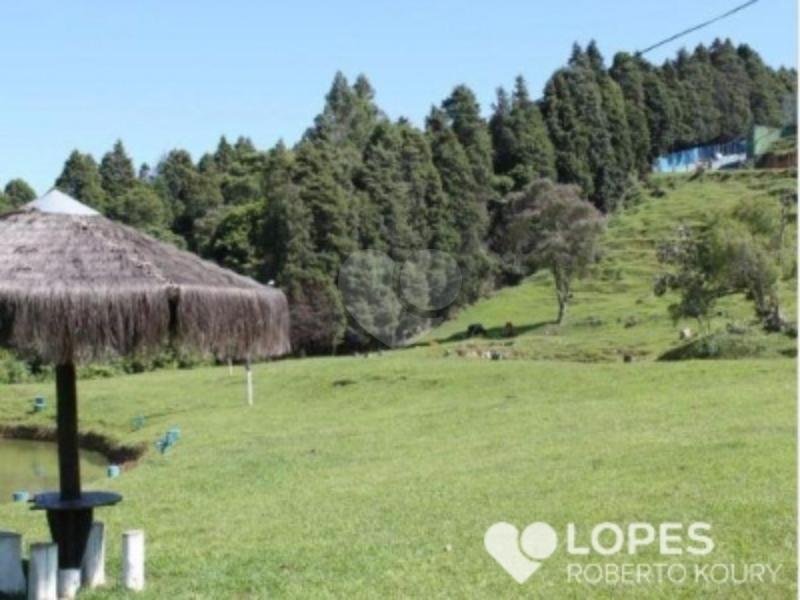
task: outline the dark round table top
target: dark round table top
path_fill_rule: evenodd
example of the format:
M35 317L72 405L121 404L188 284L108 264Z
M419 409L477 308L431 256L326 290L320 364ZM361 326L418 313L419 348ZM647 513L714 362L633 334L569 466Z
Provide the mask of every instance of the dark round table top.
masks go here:
M115 505L122 500L122 495L112 492L92 491L82 492L80 499L66 500L62 500L60 492L46 492L35 495L31 501L33 510L63 511L93 509L99 507Z

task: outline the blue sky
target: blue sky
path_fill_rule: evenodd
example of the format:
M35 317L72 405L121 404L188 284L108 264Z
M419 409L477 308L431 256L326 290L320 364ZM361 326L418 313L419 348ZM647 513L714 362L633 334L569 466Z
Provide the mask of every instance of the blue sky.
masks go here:
M405 116L420 124L432 103L438 103L457 83L469 84L488 113L497 85L511 85L516 74L523 74L537 97L550 73L565 62L573 42L596 38L607 59L619 50L635 50L740 4L743 0L671 0L662 3L637 0L520 0L476 2L444 0L292 2L175 0L124 2L52 1L4 2L0 11L0 184L17 175L27 179L41 193L51 186L69 152L75 147L99 157L120 137L136 161L153 164L172 147L185 147L196 156L214 147L220 135L249 135L259 147L268 147L281 138L293 144L319 111L336 69L351 78L364 71L376 87L378 104L393 118ZM796 0L762 0L743 12L650 54L649 58L659 62L685 44L690 47L722 35L754 46L771 65L796 65Z

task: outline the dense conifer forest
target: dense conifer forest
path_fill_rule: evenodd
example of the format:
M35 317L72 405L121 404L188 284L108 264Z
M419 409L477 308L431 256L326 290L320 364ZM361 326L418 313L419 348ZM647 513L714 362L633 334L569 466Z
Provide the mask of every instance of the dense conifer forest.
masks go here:
M135 166L120 140L99 161L77 149L68 157L54 185L109 216L266 283L273 281L287 291L292 305L294 348L313 353L366 345L370 340L349 327L337 280L342 262L356 250L377 250L401 262L417 249L437 250L457 257L462 279L460 295L450 312L517 278L496 248L507 224L504 211L507 199L541 177L577 185L596 207L607 214L634 202L655 158L665 152L713 142L725 142L747 134L754 124L778 126L785 121L786 99L796 95L796 71L768 67L751 47L718 40L656 66L635 55L619 52L608 64L593 41L584 48L576 44L566 65L551 75L540 95L519 76L508 89L500 88L487 119L469 87L459 84L448 97L432 107L421 129L403 118L393 122L376 106L374 89L363 74L351 83L341 72L335 76L321 112L294 147L280 142L268 150L257 149L247 136L232 142L222 137L214 151L194 159L186 150L172 149L156 165ZM32 199L36 193L21 179L9 181L0 197L0 209L16 207ZM385 315L400 332L406 326L397 307L388 306ZM422 278L436 277L435 264Z

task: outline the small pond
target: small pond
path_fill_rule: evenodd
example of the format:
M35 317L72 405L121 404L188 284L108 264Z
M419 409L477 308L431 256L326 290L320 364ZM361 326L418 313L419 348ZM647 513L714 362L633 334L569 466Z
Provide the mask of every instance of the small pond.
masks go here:
M13 440L0 438L0 503L10 502L13 491L26 490L32 495L44 491L57 491L59 483L57 452L56 444L48 442ZM103 478L108 462L103 455L93 452L81 451L81 477L84 484Z

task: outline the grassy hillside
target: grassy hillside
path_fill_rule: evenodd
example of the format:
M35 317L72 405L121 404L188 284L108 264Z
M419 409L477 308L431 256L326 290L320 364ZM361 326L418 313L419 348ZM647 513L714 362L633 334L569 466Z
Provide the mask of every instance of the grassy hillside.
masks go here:
M638 359L652 359L679 343L679 331L685 327L698 330L694 320L673 323L666 312L673 296L658 298L653 293L653 281L660 268L656 255L657 245L672 235L679 224L701 224L717 213L730 212L740 199L753 196L773 203L784 190L796 188L794 173L776 174L764 171L709 174L697 180L677 175L657 178L655 184L667 194L659 198L651 195L638 207L619 214L610 219L603 245L603 257L587 277L577 282L566 323L560 327L553 324L557 309L551 275L540 272L519 286L502 289L490 299L467 309L429 334L423 341L441 345L441 354L473 356L491 349L510 357L587 361L619 361L626 353ZM795 342L783 336L763 335L753 321L752 305L739 296L721 301L714 326L723 329L729 323L749 330L747 341L762 356L794 354ZM781 282L781 302L787 314L793 315L796 309L796 276ZM488 340L463 340L467 326L480 322L489 332ZM512 339L504 339L503 332L506 322L512 322L518 335Z
M126 499L117 507L97 512L109 526L108 567L111 582L120 576L120 532L141 526L147 533L148 590L136 598L587 598L796 598L796 382L793 340L752 331L768 358L733 361L652 362L651 358L677 343L677 327L665 316L668 300L653 298L649 282L656 270L654 247L680 220L700 220L707 211L726 210L743 194L767 197L772 189L794 185L790 177L735 176L724 181L675 179L666 197L654 198L610 223L605 260L578 286L568 324L559 330L548 323L556 312L549 281L541 275L465 311L416 348L362 357L289 360L256 366L256 406L246 407L243 372L229 376L226 368L168 371L80 383L81 426L127 443L146 442L151 449L137 466L116 480L93 482L87 488L119 490ZM601 522L710 522L716 547L706 562L780 564L778 584L594 586L566 582L567 562L694 563L696 556L662 557L651 548L634 557L568 557L563 543L526 585L518 585L485 553L482 535L491 524L503 520L518 525L545 520L562 532L569 522L585 528ZM28 414L31 399L40 392L52 398L51 384L0 386L0 423L54 425L54 413ZM44 516L18 504L0 504L0 528L24 532L26 543L48 538ZM513 340L447 341L476 321L499 331L510 320L520 332ZM152 449L152 442L173 425L181 428L182 440L163 457ZM474 360L472 344L512 351L520 360ZM720 320L749 321L752 311L742 299L730 299ZM113 585L82 598L128 597ZM785 281L783 302L794 308L793 281ZM133 432L130 422L138 415L146 416L145 428ZM620 361L622 351L641 358L629 365Z

